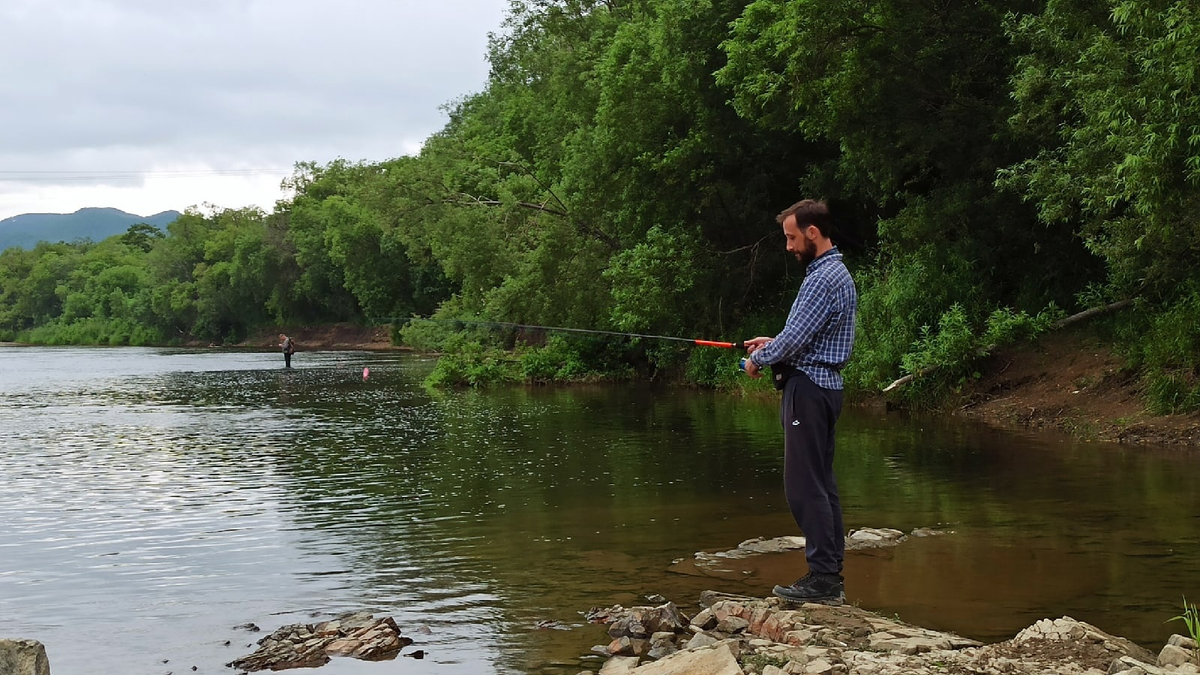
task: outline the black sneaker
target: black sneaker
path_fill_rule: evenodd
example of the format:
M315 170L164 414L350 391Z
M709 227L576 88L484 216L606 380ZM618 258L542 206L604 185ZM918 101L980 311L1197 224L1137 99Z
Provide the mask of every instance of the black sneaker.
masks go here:
M788 586L774 586L773 595L789 601L800 603L807 602L831 605L841 605L845 601L843 576L836 574L810 573Z

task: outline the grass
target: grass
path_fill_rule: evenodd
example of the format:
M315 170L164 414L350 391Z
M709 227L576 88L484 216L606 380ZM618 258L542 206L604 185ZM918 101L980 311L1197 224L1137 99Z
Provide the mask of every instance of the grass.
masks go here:
M1189 605L1185 595L1183 601L1183 605L1184 609L1182 614L1167 620L1170 621L1182 621L1185 625L1188 631L1190 638L1199 646L1193 650L1193 660L1200 662L1200 611L1194 603Z

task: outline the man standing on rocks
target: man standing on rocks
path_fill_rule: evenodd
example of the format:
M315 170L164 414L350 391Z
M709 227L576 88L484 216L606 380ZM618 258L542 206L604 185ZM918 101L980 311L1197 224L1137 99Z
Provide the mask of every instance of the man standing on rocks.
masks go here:
M798 602L839 603L844 600L843 564L845 544L842 514L833 470L835 425L842 409L843 380L840 372L850 358L854 340L857 297L855 285L831 237L833 225L825 202L803 199L777 216L785 234L787 250L806 266L806 274L782 332L773 338L759 337L746 341L748 355L744 368L751 378L761 377L761 367L771 365L776 389L782 390L781 417L785 438L784 486L786 499L793 516L805 536L808 574L789 586L774 586L775 596Z

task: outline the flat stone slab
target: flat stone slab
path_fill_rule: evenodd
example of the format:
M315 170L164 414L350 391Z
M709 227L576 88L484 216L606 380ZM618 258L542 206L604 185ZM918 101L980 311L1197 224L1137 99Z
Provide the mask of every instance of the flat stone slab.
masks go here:
M682 559L673 562L674 571L684 571L691 567L701 574L717 575L736 573L731 562L762 555L804 550L807 540L802 536L781 536L770 539L760 538L747 539L732 549L714 552L696 552L692 560ZM890 528L862 528L851 531L846 537L846 551L857 551L898 546L911 536L919 538L949 534L953 531L925 527L915 529L909 534Z

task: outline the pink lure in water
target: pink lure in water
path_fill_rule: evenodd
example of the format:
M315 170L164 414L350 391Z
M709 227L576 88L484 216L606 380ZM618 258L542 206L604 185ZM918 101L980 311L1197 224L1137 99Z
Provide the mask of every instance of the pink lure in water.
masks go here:
M364 368L363 373L363 379L364 381L368 380L370 371L369 372L369 368Z

